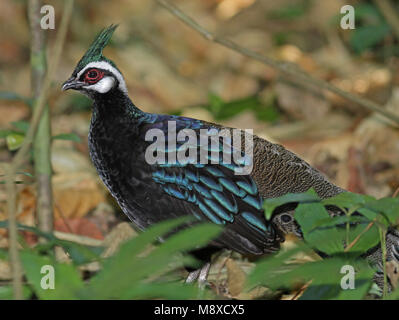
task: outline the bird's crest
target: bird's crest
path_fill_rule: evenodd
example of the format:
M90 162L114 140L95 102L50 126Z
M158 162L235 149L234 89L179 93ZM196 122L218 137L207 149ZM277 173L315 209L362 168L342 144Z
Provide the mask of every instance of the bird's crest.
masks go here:
M96 61L106 61L116 68L115 64L110 60L103 56L102 52L103 50L110 40L114 32L118 25L113 25L113 24L108 27L102 30L97 36L87 51L78 63L76 68L74 72L76 74L88 64L88 63Z

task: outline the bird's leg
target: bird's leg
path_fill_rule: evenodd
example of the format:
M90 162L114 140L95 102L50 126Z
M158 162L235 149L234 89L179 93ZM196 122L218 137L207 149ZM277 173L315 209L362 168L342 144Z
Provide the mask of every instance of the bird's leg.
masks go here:
M186 279L185 283L192 283L197 280L199 288L203 289L205 286L209 272L210 268L210 263L206 263L203 267L194 271L190 272Z
M198 270L195 270L191 272L190 272L185 281L185 283L192 283L196 280L197 280L198 277L200 273L201 269L196 269Z
M198 279L198 284L199 288L203 289L205 287L211 264L210 263L206 263L200 270L200 271Z

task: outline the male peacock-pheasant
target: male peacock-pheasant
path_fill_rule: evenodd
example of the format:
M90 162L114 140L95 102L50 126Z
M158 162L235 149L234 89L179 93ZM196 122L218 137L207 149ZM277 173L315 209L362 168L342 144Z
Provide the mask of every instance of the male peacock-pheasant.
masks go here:
M301 237L301 232L293 217L292 208L278 212L270 222L266 220L262 206L262 200L278 197L288 193L298 193L313 188L321 198L327 198L346 191L327 180L321 173L280 145L274 144L253 135L252 171L247 174L236 174L236 170L240 168L240 163L229 163L218 156L215 158L212 147L201 143L209 130L219 132L224 129L231 133L233 129L200 120L177 116L146 113L135 106L128 96L126 84L122 74L112 61L103 56L102 52L117 26L111 26L100 33L77 65L71 76L63 85L63 90L74 89L86 94L94 101L89 136L90 155L100 177L123 211L139 228L144 229L151 225L164 220L184 215L193 215L199 220L210 221L224 226L222 234L209 245L215 248L228 248L244 254L260 255L278 250L285 234L292 232ZM196 137L190 148L201 153L205 150L205 157L212 163L203 163L193 156L186 161L174 161L163 163L149 163L146 153L152 142L145 138L150 131L163 133L163 140L166 144L163 156L169 156L188 141L183 139L172 144L170 138L188 128ZM399 259L398 248L399 234L392 230L387 236L388 259ZM377 262L381 262L381 251L377 248L367 253L368 258ZM237 149L231 142L228 151L232 155ZM243 156L241 165L249 160Z

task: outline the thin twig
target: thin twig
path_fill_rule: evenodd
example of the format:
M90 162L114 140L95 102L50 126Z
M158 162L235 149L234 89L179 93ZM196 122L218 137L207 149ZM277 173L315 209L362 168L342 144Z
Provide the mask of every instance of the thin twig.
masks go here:
M64 7L61 21L57 37L55 41L53 53L45 78L43 82L43 86L40 94L34 105L34 109L29 129L22 145L13 159L13 166L16 168L20 167L26 160L30 147L36 132L42 114L45 108L45 103L47 99L52 80L59 62L66 36L67 29L72 11L74 0L66 0L64 3Z
M55 42L53 54L50 65L43 82L42 90L37 100L35 101L33 114L29 129L21 147L5 170L8 174L7 180L8 206L9 232L10 238L9 252L11 261L13 281L13 293L15 299L22 299L22 268L20 262L18 248L18 238L16 216L16 191L14 181L14 177L20 166L28 159L29 149L35 135L42 114L45 108L45 104L49 92L51 81L59 61L66 36L67 28L72 12L74 0L65 0L62 18L59 30Z
M292 77L301 83L302 81L332 92L346 99L372 111L379 113L387 118L399 124L399 116L383 108L377 104L369 100L347 92L323 80L317 79L309 75L297 67L290 64L289 63L279 62L266 56L262 55L241 46L232 41L215 35L204 28L167 0L155 0L171 13L187 25L202 35L206 39L219 44L232 50L261 62L262 63L272 67L282 73Z
M11 165L9 165L5 172L9 173L6 178L7 202L7 206L9 225L9 250L10 262L12 274L12 282L13 292L14 298L19 300L23 298L22 283L22 269L19 258L18 245L18 235L16 217L16 186L14 182L14 173Z
M388 0L374 0L374 2L378 7L388 22L391 26L396 37L399 41L399 18L395 9L391 2Z
M364 230L362 230L362 232L358 234L354 240L345 248L344 252L348 252L358 241L362 235L366 233L372 227L376 221L376 219L374 219L374 220L370 222Z
M394 198L396 198L399 194L399 186L395 191L393 195L391 196Z
M55 235L58 239L63 240L70 241L78 244L97 247L98 246L104 246L104 241L97 239L79 235L77 234L69 233L58 231L54 231L54 237Z
M41 116L33 144L33 151L34 167L37 184L36 183L37 196L36 215L38 228L44 232L52 232L53 228L53 206L51 177L52 173L51 164L51 132L50 111L47 104ZM32 98L36 99L40 95L47 65L46 64L46 51L45 30L41 28L40 21L42 17L40 11L42 4L42 0L28 0L28 16L30 25L31 37L31 76ZM44 238L40 238L41 242L46 240Z

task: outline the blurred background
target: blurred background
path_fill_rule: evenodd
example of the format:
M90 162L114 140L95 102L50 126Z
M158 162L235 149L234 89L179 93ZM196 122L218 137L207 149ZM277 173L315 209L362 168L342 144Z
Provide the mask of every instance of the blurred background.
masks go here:
M120 24L104 54L114 61L125 77L132 101L144 111L183 115L238 128L251 128L261 137L284 145L327 175L334 183L353 192L369 194L377 197L390 196L399 188L399 130L384 118L333 94L280 75L274 69L204 39L152 0L79 1L75 5L61 60L49 98L51 114L52 135L64 134L68 140L53 140L51 153L55 222L55 230L75 233L102 240L116 224L125 219L101 183L88 156L87 139L92 104L85 96L72 92L60 92L61 83L67 79L99 30L113 23ZM295 64L313 76L327 81L344 90L370 99L399 115L399 43L394 30L374 1L266 0L175 0L175 4L204 27L245 47L277 60ZM26 100L31 94L30 71L30 37L26 3L22 0L1 0L0 5L0 162L8 162L21 143L32 111ZM18 185L18 222L34 226L36 201L35 181L26 175L19 177L25 182ZM346 4L354 5L356 15L355 30L340 29L340 8ZM62 15L63 0L54 0L56 29L46 31L49 56ZM0 220L5 218L6 196L3 183L0 187ZM0 232L0 247L6 247L8 239ZM399 15L399 5L392 1L395 13Z

